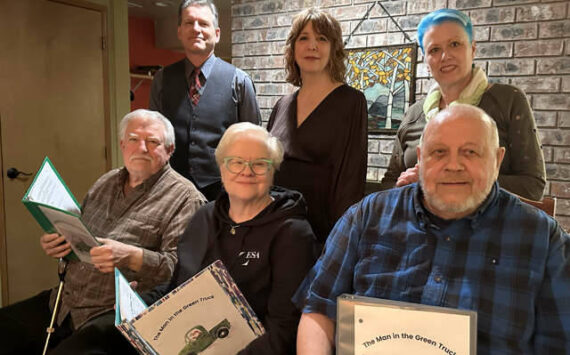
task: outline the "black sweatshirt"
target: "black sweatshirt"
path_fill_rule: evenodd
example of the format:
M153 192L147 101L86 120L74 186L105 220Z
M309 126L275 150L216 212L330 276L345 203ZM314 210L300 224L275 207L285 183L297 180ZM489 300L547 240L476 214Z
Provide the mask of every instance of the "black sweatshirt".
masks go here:
M294 354L297 329L300 313L291 301L291 297L314 263L315 238L306 217L306 205L300 193L278 187L272 187L270 194L275 200L251 220L237 224L228 216L229 206L228 194L224 193L214 202L208 203L195 213L178 244L178 261L171 281L168 286L145 295L145 301L153 302L179 285L219 258L224 264L265 328L266 333L252 342L238 353L242 355L249 354Z

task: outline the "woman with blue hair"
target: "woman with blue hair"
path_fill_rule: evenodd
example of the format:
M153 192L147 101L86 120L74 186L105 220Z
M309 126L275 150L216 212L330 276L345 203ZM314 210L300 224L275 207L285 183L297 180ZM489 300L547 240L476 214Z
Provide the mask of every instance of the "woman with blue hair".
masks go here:
M424 55L424 59L435 82L428 92L426 98L416 103L409 108L398 130L389 166L382 180L381 189L403 186L418 181L418 171L416 149L425 125L429 119L442 109L457 103L474 105L482 109L496 121L499 133L500 146L506 147L506 151L498 179L500 186L518 195L535 200L541 200L546 182L544 160L538 138L535 120L528 101L523 91L513 86L489 82L483 70L473 63L476 47L473 37L473 28L470 18L460 11L451 9L440 9L425 16L418 26L418 41Z

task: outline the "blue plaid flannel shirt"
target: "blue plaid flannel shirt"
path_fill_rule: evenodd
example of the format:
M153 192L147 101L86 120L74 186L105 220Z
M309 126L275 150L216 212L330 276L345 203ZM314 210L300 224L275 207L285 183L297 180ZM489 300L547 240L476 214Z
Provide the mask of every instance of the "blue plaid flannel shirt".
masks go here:
M570 237L559 226L555 220L500 188L496 182L489 196L479 209L470 216L447 223L435 224L421 202L422 192L417 184L369 195L349 209L332 230L323 253L293 298L294 302L306 313L317 312L336 319L336 296L348 293L372 297L478 311L478 354L570 354Z

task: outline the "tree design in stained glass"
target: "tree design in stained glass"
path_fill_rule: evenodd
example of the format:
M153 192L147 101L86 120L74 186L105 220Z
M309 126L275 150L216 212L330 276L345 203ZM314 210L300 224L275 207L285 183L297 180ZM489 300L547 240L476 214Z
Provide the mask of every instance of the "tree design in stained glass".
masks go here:
M415 89L416 44L409 44L401 46L366 48L348 50L347 68L346 79L348 84L364 93L368 106L368 128L370 132L379 131L390 131L395 132L401 123L404 113L413 102Z

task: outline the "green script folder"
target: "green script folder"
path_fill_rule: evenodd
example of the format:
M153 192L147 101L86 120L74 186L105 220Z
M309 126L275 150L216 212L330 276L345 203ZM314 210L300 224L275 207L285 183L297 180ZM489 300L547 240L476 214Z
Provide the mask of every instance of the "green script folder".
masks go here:
M95 239L81 220L81 210L79 204L51 162L48 157L46 157L22 200L25 206L40 225L46 233L58 233L64 236L71 245L73 252L67 255L65 259L79 259L85 262L90 262L90 257L89 250L94 246L101 244Z

